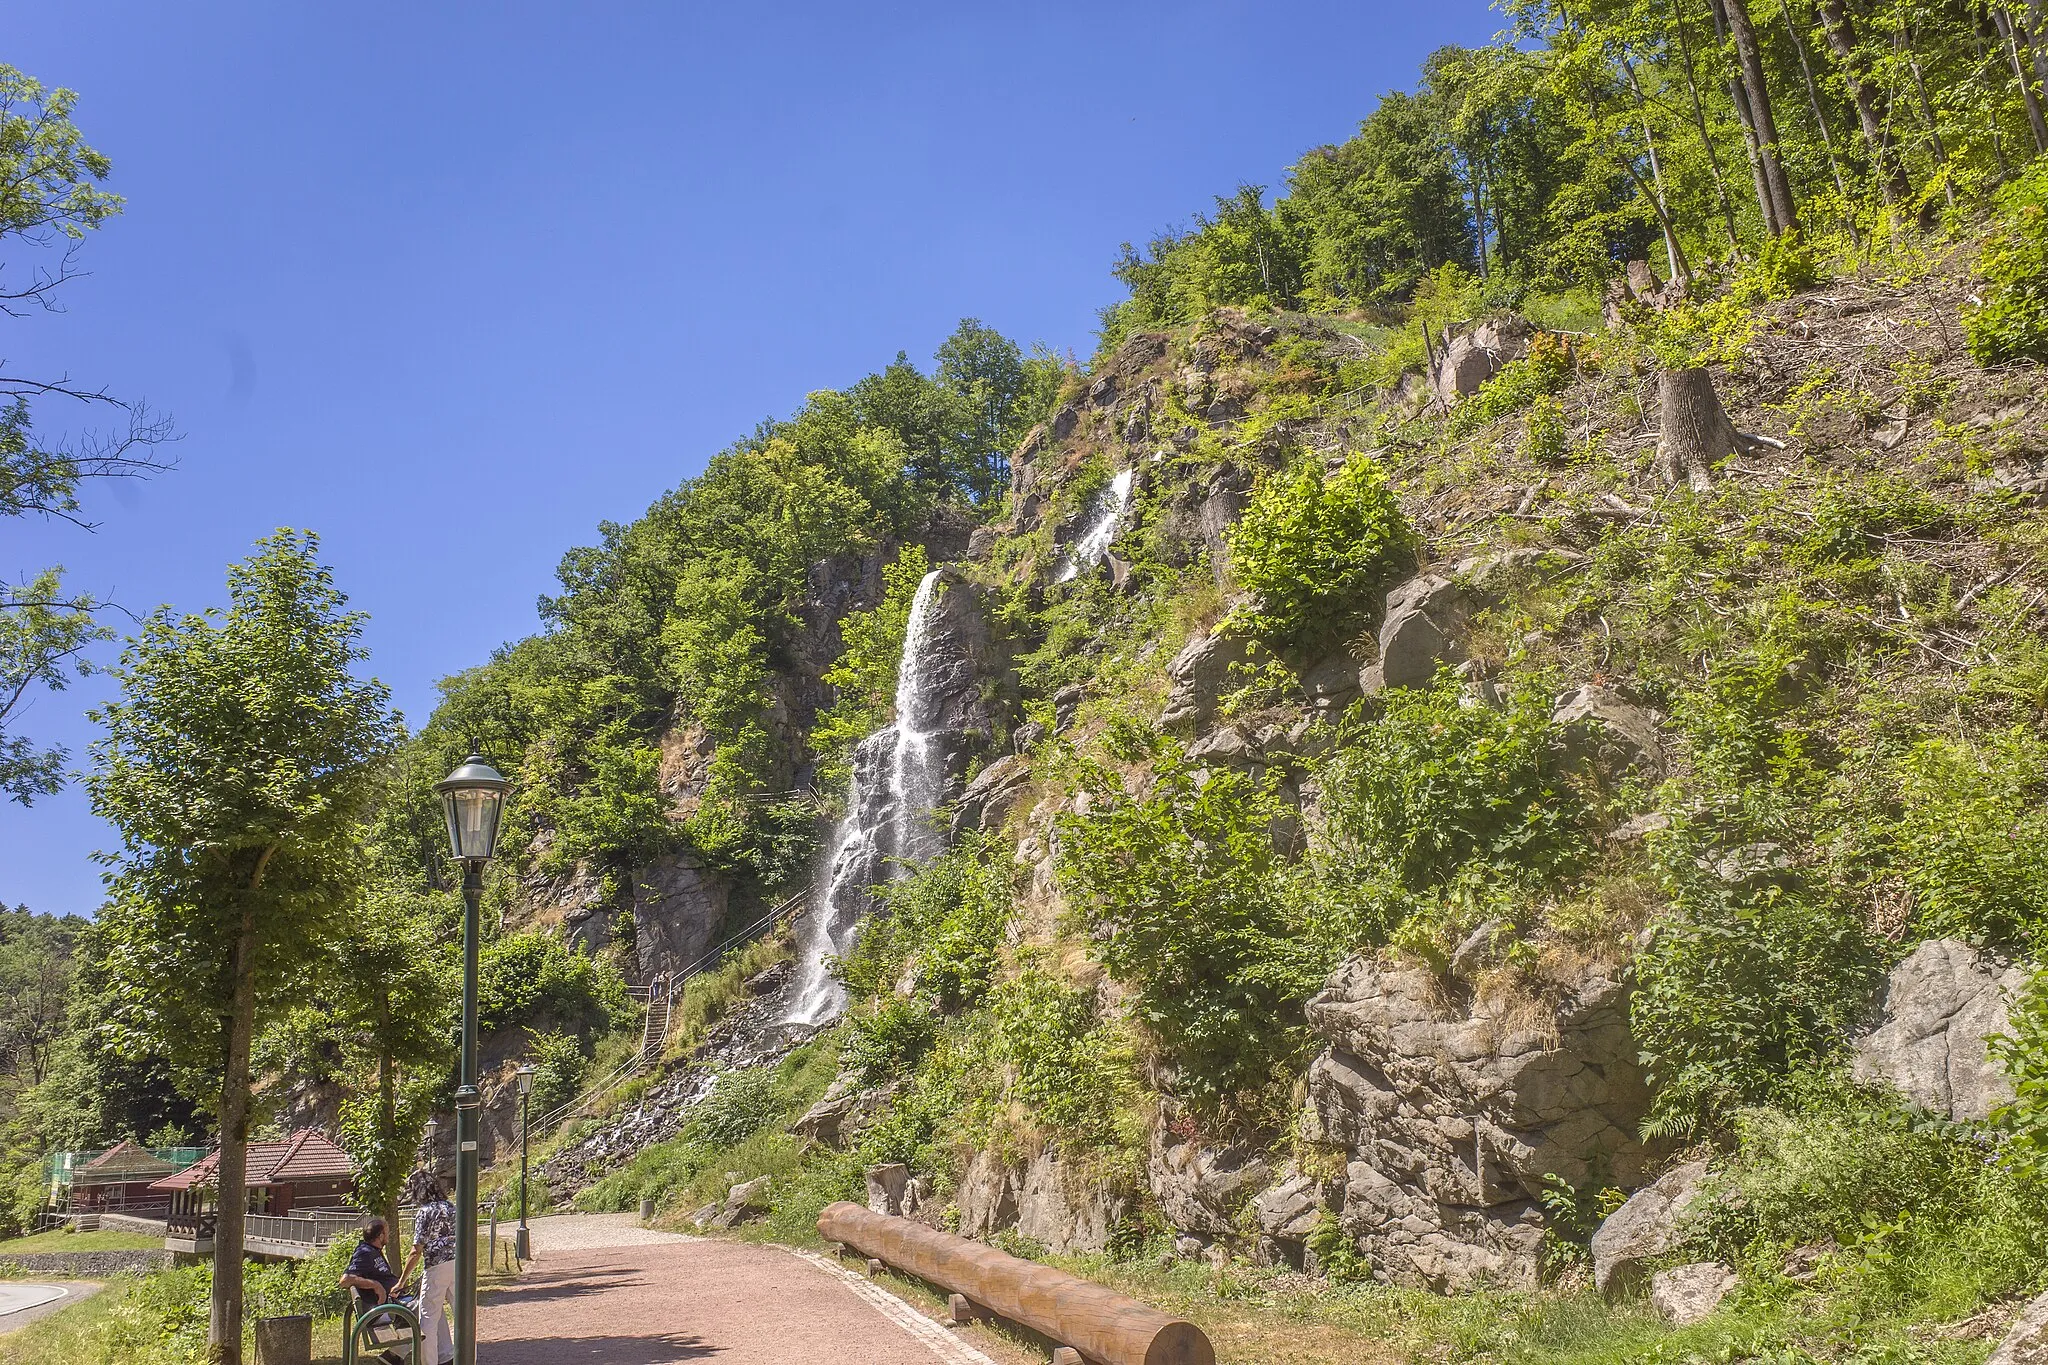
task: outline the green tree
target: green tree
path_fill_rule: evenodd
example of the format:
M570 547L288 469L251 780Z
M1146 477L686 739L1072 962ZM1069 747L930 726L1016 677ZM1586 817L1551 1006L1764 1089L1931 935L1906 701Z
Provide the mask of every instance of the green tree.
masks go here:
M121 211L122 200L99 186L111 172L110 160L87 144L69 116L78 96L65 88L49 89L12 67L0 63L0 252L16 271L0 276L0 313L12 317L58 306L57 292L77 275L76 252L85 235ZM0 517L43 516L85 527L78 492L91 479L144 475L164 467L149 450L170 435L170 427L143 408L63 379L45 380L14 372L0 358ZM59 569L36 572L20 585L0 583L0 792L25 806L60 787L67 754L61 747L40 747L9 728L34 689L61 689L86 647L109 636L94 622L95 599L64 590ZM116 429L45 441L36 434L31 404L60 400L119 417Z
M93 713L107 733L93 745L95 767L87 780L94 809L122 835L102 919L121 1032L129 1052L161 1056L183 1088L212 1107L220 1127L219 1196L209 1352L212 1360L240 1365L246 1153L252 1110L251 1048L259 1023L275 1018L302 996L322 957L355 928L345 918L357 875L356 833L375 785L372 762L400 736L383 685L356 677L363 617L347 612L311 534L280 531L228 572L229 607L180 618L165 608L148 618L114 670L121 695Z

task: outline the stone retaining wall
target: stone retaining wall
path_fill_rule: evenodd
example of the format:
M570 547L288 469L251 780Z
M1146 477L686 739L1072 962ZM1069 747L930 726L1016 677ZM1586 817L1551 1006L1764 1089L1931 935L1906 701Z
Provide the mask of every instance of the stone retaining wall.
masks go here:
M117 1274L144 1274L171 1267L174 1254L167 1250L144 1250L34 1253L17 1254L0 1257L0 1270L70 1279L104 1279Z

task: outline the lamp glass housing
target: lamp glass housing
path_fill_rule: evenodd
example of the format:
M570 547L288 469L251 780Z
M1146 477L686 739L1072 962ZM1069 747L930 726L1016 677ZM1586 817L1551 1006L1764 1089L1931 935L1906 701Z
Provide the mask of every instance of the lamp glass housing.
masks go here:
M505 794L510 784L479 755L473 755L436 787L442 798L453 858L464 863L480 863L493 857Z
M515 1079L519 1095L525 1097L529 1095L534 1084L535 1070L531 1065L523 1065L515 1073Z

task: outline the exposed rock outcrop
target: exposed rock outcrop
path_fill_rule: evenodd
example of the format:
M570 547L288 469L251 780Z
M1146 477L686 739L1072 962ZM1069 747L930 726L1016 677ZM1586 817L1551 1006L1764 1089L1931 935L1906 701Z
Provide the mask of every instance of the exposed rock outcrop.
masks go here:
M1531 1286L1539 1275L1542 1217L1537 1198L1550 1174L1579 1187L1598 1175L1626 1187L1643 1183L1655 1154L1635 1135L1649 1101L1628 1022L1629 981L1592 967L1534 1022L1498 1017L1490 1004L1455 1004L1442 984L1424 969L1359 956L1345 963L1307 1007L1310 1025L1330 1046L1313 1064L1307 1081L1310 1136L1348 1150L1351 1156L1340 1221L1381 1280L1444 1290L1482 1285Z
M1200 636L1181 650L1169 664L1167 670L1171 691L1159 724L1162 730L1190 732L1199 731L1215 718L1221 698L1243 685L1234 679L1233 669L1246 664L1251 657L1253 642L1234 634Z
M971 830L993 830L1001 827L1029 788L1032 776L1032 763L1021 754L1002 755L982 769L967 785L956 804L952 818L952 832L956 840Z
M725 878L685 852L663 856L635 870L632 883L636 958L643 980L692 967L701 960L726 914L730 887Z
M1243 1146L1211 1147L1179 1137L1163 1125L1153 1134L1148 1163L1148 1183L1162 1215L1173 1228L1210 1240L1237 1236L1239 1209L1273 1182L1275 1172L1263 1157Z
M1446 406L1474 393L1506 364L1526 356L1537 328L1526 319L1512 316L1485 321L1467 333L1451 336L1438 357L1432 381L1437 395Z
M1666 757L1656 718L1609 687L1590 683L1557 698L1551 720L1565 731L1567 751L1573 759L1591 765L1606 781L1617 782L1633 771L1653 781L1665 775Z
M1650 1300L1654 1309L1675 1326L1685 1326L1705 1320L1740 1283L1737 1274L1727 1266L1711 1262L1702 1262L1670 1268L1655 1275L1651 1283Z
M1360 688L1369 694L1391 687L1422 687L1431 684L1440 665L1455 665L1465 657L1462 639L1465 592L1453 579L1437 574L1425 574L1398 586L1387 598L1386 611L1379 633L1379 658L1360 673Z
M2012 1085L1997 1061L1989 1056L1988 1039L2008 1029L2008 1002L2028 979L2021 969L1996 963L1962 941L1943 939L1924 942L1892 970L1875 1006L1878 1025L1854 1043L1853 1074L1861 1082L1891 1084L1914 1106L1954 1121L1981 1121L2013 1097Z
M1591 1241L1595 1287L1604 1294L1615 1298L1640 1286L1643 1263L1678 1248L1686 1232L1686 1220L1703 1192L1709 1166L1704 1160L1679 1165L1636 1194L1604 1221Z
M2029 1302L2012 1325L1987 1361L1985 1365L2048 1365L2048 1293L2043 1293Z

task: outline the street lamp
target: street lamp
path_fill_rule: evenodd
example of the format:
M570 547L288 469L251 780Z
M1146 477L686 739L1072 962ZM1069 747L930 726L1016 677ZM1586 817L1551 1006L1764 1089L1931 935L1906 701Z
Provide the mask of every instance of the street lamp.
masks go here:
M522 1263L531 1259L530 1248L530 1236L527 1221L528 1146L527 1140L529 1103L536 1071L532 1065L526 1064L518 1068L515 1078L520 1104L521 1169L519 1192L519 1223L515 1238L515 1257Z
M435 788L442 799L453 857L463 865L464 930L464 979L459 1084L455 1097L457 1132L457 1217L456 1228L455 1365L476 1365L477 1226L479 1161L478 1142L479 1094L477 1086L477 990L479 955L479 916L483 866L494 853L504 798L510 783L481 757L474 753Z

